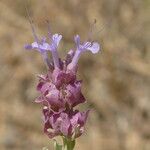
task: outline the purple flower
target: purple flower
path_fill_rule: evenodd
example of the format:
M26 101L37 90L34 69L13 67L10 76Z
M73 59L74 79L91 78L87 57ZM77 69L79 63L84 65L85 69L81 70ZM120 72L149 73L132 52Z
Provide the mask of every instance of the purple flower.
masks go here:
M40 103L42 103L47 106L52 110L58 112L62 110L65 110L66 108L71 109L77 105L81 103L84 103L86 100L83 95L81 91L81 81L77 81L73 75L70 73L66 73L58 69L56 73L54 69L54 72L50 75L51 74L44 76L40 76L39 83L37 86L37 90L42 94L35 100L35 102Z
M40 41L37 37L33 27L32 29L35 41L31 44L26 45L25 48L30 50L35 49L41 53L45 61L48 66L48 70L46 75L38 75L39 81L37 86L37 90L40 94L38 98L34 101L43 105L43 110L44 132L48 135L49 139L59 135L73 140L83 134L84 126L88 116L89 111L83 112L79 112L78 110L74 110L75 106L85 102L86 100L82 93L81 88L82 82L79 80L77 80L77 64L80 56L82 52L89 51L95 54L100 50L100 46L97 42L93 42L87 41L81 43L79 35L75 35L74 39L76 46L76 51L70 50L67 55L65 60L63 61L59 58L57 50L59 43L62 39L62 35L57 34L51 35L49 30L49 43L46 38L42 38ZM51 62L48 57L49 50L52 54L53 61Z
M65 92L66 92L66 96L67 102L70 107L73 107L81 103L84 103L86 100L81 92L81 82L79 81L77 81L73 84L71 84L67 85Z
M56 51L58 47L59 43L62 38L62 35L56 34L55 33L52 37L51 39L50 37L51 41L51 42L49 50L54 51Z
M74 38L76 44L77 50L81 51L82 52L86 51L87 50L88 50L95 54L96 53L100 50L100 47L98 43L96 42L90 42L86 41L88 42L83 42L81 45L80 40L79 34L78 36L77 34Z
M57 50L59 43L62 38L62 35L56 34L55 34L51 37L49 37L50 39L49 49L47 50L50 50L52 54L53 59L55 68L60 68L59 60L59 56L58 55Z
M40 42L36 41L31 44L31 45L29 44L25 45L25 48L29 50L35 49L39 51L42 55L45 61L48 65L49 67L49 62L47 54L47 51L51 51L54 63L54 66L57 68L59 68L59 59L58 55L57 50L59 43L62 38L62 35L57 34L53 34L55 35L51 35L53 36L48 38L50 38L50 44L46 42L46 38L45 37L43 38L42 39Z
M58 47L59 43L62 38L62 35L57 34L53 34L55 35L52 35L51 39L50 37L51 43L50 44L46 42L46 38L44 37L42 38L40 42L36 41L31 44L32 45L29 44L25 45L25 48L29 50L35 49L39 51L41 53L42 53L49 50L50 51L56 51Z
M68 66L68 69L73 69L77 64L80 56L82 52L89 51L90 51L94 54L98 52L100 50L100 46L99 43L95 42L91 42L87 41L82 43L81 44L79 35L76 35L74 38L75 44L76 42L76 51L73 58L71 62Z
M59 135L62 136L64 136L68 138L74 139L80 136L84 131L84 126L86 122L89 112L89 111L84 112L80 112L77 110L70 110L69 112L65 111L64 111L60 113L55 113L48 110L49 109L45 107L44 109L43 107L44 121L44 132L51 138L52 138Z
M28 51L29 50L35 49L41 53L42 53L46 52L49 48L49 44L47 43L46 42L46 38L44 37L41 41L40 43L36 41L31 44L32 45L29 44L25 45L25 47Z
M67 84L72 83L74 82L76 78L76 74L74 74L74 72L65 70L55 69L52 74L52 78L53 82L58 88L62 86L63 84Z

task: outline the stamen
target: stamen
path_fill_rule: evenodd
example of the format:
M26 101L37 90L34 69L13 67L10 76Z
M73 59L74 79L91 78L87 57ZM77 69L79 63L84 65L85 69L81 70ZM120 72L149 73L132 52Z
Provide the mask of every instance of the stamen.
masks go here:
M33 19L32 19L28 9L26 5L25 7L27 14L28 19L31 27L34 38L37 43L39 43L39 40L36 34L34 26Z
M100 27L100 31L99 29L97 33L98 34L101 32L110 25L111 21L111 20L103 24L101 28Z
M88 40L86 41L91 41L93 32L93 30L95 27L97 20L95 18L93 22L90 26L90 29L88 35Z
M48 36L51 41L51 39L52 37L50 24L49 20L46 20L47 25L48 29Z

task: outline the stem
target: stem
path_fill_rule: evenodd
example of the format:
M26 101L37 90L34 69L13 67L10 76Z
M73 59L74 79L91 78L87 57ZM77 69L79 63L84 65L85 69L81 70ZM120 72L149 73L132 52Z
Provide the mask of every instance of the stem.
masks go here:
M75 146L75 140L73 140L63 137L63 150L73 150Z
M75 146L75 140L67 139L69 138L62 137L63 139L63 145L60 145L59 142L58 144L56 140L54 140L54 144L55 150L73 150Z

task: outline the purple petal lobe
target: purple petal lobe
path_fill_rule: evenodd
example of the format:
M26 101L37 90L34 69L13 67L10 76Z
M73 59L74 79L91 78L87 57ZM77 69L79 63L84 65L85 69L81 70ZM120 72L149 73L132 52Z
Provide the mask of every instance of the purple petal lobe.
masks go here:
M59 43L62 38L62 35L56 34L54 34L52 38L58 48Z
M96 42L94 42L91 44L92 45L86 48L91 51L93 54L97 53L100 49L100 45Z
M25 49L30 50L32 49L32 45L26 44L24 47Z
M74 83L76 84L70 84L66 87L67 101L70 106L75 106L86 101L81 92L81 83L79 82Z
M50 50L52 51L57 50L57 48L61 39L62 39L62 35L56 34L55 33L52 37L51 45L50 46Z
M43 107L44 123L44 132L51 138L52 138L59 135L74 139L80 136L84 131L84 126L86 122L86 119L88 115L88 111L86 112L80 112L77 110L73 111L73 110L68 111L70 112L64 111L56 114L55 112L49 111L48 111L47 107L45 110Z

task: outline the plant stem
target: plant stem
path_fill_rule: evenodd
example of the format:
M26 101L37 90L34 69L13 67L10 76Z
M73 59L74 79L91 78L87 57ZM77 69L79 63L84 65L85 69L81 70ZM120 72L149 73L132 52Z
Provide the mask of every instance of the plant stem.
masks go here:
M73 140L63 137L63 150L73 150L75 146L75 140Z
M67 139L69 138L62 137L63 141L63 145L60 145L59 142L58 144L56 140L54 140L54 144L55 150L73 150L75 146L75 140Z

